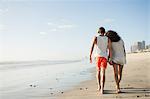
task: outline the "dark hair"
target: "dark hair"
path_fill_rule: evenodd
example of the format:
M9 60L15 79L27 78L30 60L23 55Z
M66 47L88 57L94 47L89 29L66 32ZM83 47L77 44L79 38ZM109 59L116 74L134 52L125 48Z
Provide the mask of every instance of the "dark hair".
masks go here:
M99 30L101 30L101 33L105 33L105 31L104 27L100 27ZM98 33L99 33L99 32L98 31Z
M117 42L121 39L119 35L117 34L118 33L112 30L109 30L106 34L107 37L113 42Z

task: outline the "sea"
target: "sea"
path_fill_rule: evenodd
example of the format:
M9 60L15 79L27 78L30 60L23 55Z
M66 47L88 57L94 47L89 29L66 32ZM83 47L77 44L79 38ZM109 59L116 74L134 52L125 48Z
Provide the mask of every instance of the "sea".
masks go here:
M92 74L90 71L94 66L87 61L83 60L57 60L53 61L45 60L39 60L37 61L32 61L4 62L0 62L0 99L47 99L55 99L55 98L58 94L62 94L67 90L72 88L82 82L88 80L92 79ZM41 98L41 97L45 97L46 98Z

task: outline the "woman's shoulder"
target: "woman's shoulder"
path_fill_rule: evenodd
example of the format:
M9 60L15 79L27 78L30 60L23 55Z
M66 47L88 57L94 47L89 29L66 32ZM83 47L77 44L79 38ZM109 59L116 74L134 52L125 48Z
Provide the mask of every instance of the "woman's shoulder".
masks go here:
M116 50L118 47L122 47L124 44L123 40L120 39L118 42L112 42L112 46L117 47Z
M121 42L124 46L124 42L122 38L118 41Z

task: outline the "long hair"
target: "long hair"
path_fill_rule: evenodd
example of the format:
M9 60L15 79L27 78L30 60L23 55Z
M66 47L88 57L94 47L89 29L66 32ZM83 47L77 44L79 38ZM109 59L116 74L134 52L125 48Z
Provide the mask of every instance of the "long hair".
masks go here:
M118 33L112 30L109 30L106 34L106 35L111 41L112 42L117 42L121 39L119 35L117 34Z

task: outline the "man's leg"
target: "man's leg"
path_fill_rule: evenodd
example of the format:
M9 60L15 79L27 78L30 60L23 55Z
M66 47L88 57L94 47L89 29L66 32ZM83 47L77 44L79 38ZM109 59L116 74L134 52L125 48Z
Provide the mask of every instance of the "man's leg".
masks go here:
M101 69L97 70L97 74L96 75L98 88L97 90L100 90L101 89L100 78L101 80L100 75L100 70Z
M100 65L100 58L99 57L95 58L98 60L96 60L97 62L96 66L97 70L97 74L96 75L98 88L96 89L99 90L101 89L100 78L101 80L100 76L101 78L100 73L101 70Z
M105 81L105 68L102 67L101 70L101 91L100 89L101 94L103 94Z

